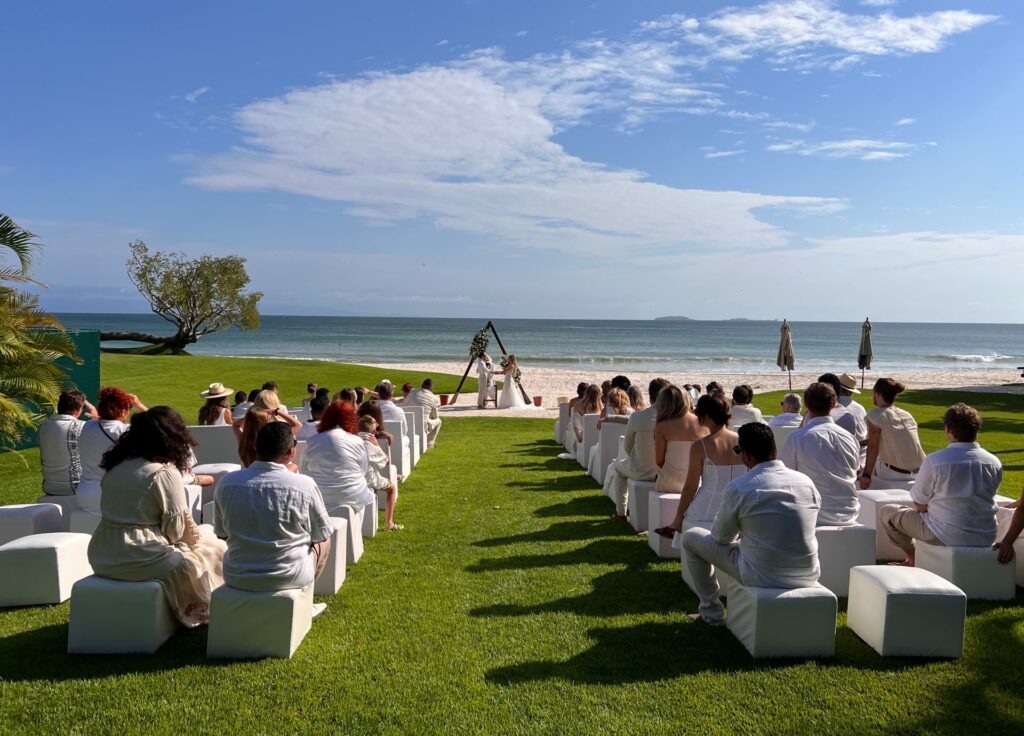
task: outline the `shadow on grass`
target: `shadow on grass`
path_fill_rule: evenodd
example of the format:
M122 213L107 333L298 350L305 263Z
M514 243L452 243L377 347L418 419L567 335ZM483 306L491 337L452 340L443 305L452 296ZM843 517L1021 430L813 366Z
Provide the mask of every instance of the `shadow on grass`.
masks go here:
M616 538L595 540L586 545L562 553L521 555L497 558L484 559L466 568L467 572L490 572L502 570L520 570L586 564L611 565L626 565L634 569L647 567L654 559L641 559L647 557L633 539ZM590 522L572 522L566 524L581 524Z
M599 494L601 490L589 476L574 473L570 475L564 475L541 482L521 481L506 481L504 485L518 491L541 492L561 491L566 492L592 491Z
M483 548L500 547L520 543L591 540L597 537L635 536L635 532L627 525L610 517L604 519L557 522L541 530L502 537L491 538L471 542L470 546ZM538 558L547 558L549 555L537 555ZM617 558L606 558L603 562L607 562Z
M589 495L574 498L566 502L539 508L534 511L533 515L539 518L562 517L579 517L583 516L604 517L610 516L614 508L613 504L605 495Z

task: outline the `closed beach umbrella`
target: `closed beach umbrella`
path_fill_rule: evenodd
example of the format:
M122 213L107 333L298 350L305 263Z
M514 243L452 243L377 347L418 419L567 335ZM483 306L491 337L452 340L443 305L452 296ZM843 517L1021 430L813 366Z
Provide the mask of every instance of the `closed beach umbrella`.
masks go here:
M792 341L791 330L787 320L784 320L781 329L781 339L776 361L777 366L789 373L789 388L792 389L792 378L791 373L795 365L795 356Z
M862 388L864 388L864 373L866 369L870 369L873 356L873 351L871 337L872 326L869 319L866 319L862 326L862 331L858 355L858 366L862 371Z

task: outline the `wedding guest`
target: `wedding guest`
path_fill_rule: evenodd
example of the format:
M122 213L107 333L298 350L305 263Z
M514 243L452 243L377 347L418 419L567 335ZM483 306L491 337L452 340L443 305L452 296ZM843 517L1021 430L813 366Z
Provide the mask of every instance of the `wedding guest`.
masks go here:
M357 413L357 417L370 416L374 419L376 425L375 436L378 440L387 440L389 448L394 446L394 437L384 429L384 422L383 415L380 408L380 402L376 399L371 399L358 405Z
M441 428L442 422L439 416L440 400L433 392L433 382L431 378L425 378L419 389L411 389L404 402L408 406L421 406L424 410L424 418L427 435L427 448L433 448Z
M694 412L701 426L707 431L707 435L691 445L686 477L681 492L675 517L669 525L656 529L655 532L667 538L672 538L682 530L684 518L688 524L709 527L720 507L722 495L727 485L742 474L744 466L734 450L737 445L738 435L728 428L730 409L724 394L716 391L704 395L698 401Z
M227 550L224 560L224 578L227 585L238 589L259 592L308 588L324 569L330 549L333 526L315 482L307 476L289 472L287 466L294 464L296 442L290 430L283 423L270 423L262 428L257 439L257 460L248 468L228 474L221 479L215 495L215 532L227 540ZM314 607L314 617L322 612L327 606L318 602Z
M606 405L607 401L608 395L613 387L611 380L604 380L600 386L602 406Z
M705 394L709 395L715 393L720 393L724 395L724 389L717 381L712 381L706 385Z
M734 431L745 424L753 422L763 423L764 421L760 410L752 405L754 391L749 385L743 384L735 387L732 394L733 398L729 428Z
M243 395L243 400L235 405L232 410L233 425L240 426L240 420L244 419L245 415L252 406L260 391L259 389L253 389L246 395L241 391L236 394L236 401L239 395Z
M1011 504L1005 504L1005 507L1012 507L1014 511L1009 525L1003 539L993 545L997 552L997 559L1000 564L1006 564L1013 561L1015 557L1015 543L1024 529L1024 505L1018 501Z
M612 388L608 395L608 404L604 407L604 411L598 421L597 426L599 431L604 422L627 424L629 415L633 413L627 393L619 388ZM598 441L591 447L587 464L588 472L592 477L597 477L598 465L601 461L602 452L600 434L598 434Z
M807 413L802 426L792 432L779 453L779 458L788 468L802 472L812 480L821 498L821 506L817 519L818 526L842 526L856 523L859 510L857 479L859 467L859 446L854 436L838 425L830 414L838 401L832 386L824 382L817 382L810 385L803 395Z
M302 400L302 404L304 407L309 405L311 403L312 399L316 397L319 387L317 383L311 382L307 384L307 392L308 396Z
M136 396L116 387L106 387L100 390L96 407L99 418L86 422L79 437L78 448L82 471L76 494L79 507L95 515L100 515L101 481L105 472L102 462L104 454L130 426L126 422L133 409L144 413L148 409Z
M401 423L401 441L404 447L409 445L408 427L406 416L403 410L392 401L394 387L390 382L386 380L377 385L375 391L380 398L379 403L380 410L384 420Z
M350 403L354 406L358 405L359 401L358 395L355 389L351 388L344 388L337 393L334 400L346 401Z
M568 447L568 452L571 456L575 451L576 440L574 429L574 411L575 407L582 399L585 394L589 384L585 382L580 382L577 386L575 397L571 398L568 402L569 419L568 426L562 429L564 437L564 444Z
M621 375L617 375L611 379L612 388L617 388L627 393L631 385L631 381L627 376Z
M995 495L1002 482L1002 464L996 456L982 449L976 438L983 423L979 413L967 404L958 403L948 409L943 418L943 426L949 443L947 447L925 457L910 492L914 508L896 504L884 505L880 511L883 528L889 537L906 555L905 565L915 565L915 541L933 545L963 547L989 547L995 542L997 530Z
M355 387L356 397L356 402L357 406L362 404L369 398L371 393L370 390L364 387Z
M603 411L603 402L601 396L601 387L591 383L586 390L583 397L575 406L571 415L573 426L573 430L575 441L574 446L583 441L583 416L590 414L596 414L601 415Z
M413 389L413 384L408 382L403 383L401 390L402 394L401 398L395 400L395 403L399 405L406 405L409 395Z
M708 436L708 432L692 410L690 394L671 384L660 392L656 403L657 419L654 436L655 440L655 457L659 470L656 482L656 490L661 493L681 493L687 477L692 444Z
M208 623L211 593L223 583L224 543L199 529L192 519L182 477L187 468L194 443L182 418L171 407L161 406L139 412L132 417L130 427L103 456L101 465L104 471L100 506L102 518L89 543L88 558L95 575L112 579L133 582L152 580L159 582L172 611L184 626L195 627Z
M838 402L838 398L842 390L842 385L838 376L832 373L825 373L818 378L818 382L823 382L832 387L837 397L837 401L831 413L832 417L838 425L855 437L859 447L862 443L866 447L868 433L866 421L849 410Z
M306 441L317 433L317 428L324 412L329 404L327 397L321 396L316 396L309 402L310 419L303 423L301 428L296 436L296 441Z
M276 393L270 390L262 390L257 396L252 406L242 421L239 442L239 456L244 467L249 467L258 457L256 443L259 432L266 424L273 422L281 422L289 425L294 436L301 430L302 424L298 419L287 412L280 403Z
M38 436L43 493L49 495L74 495L81 478L82 469L79 451L79 439L86 422L80 419L84 409L90 418L98 416L95 409L87 400L84 393L76 389L69 389L61 392L57 404L57 413L47 418L39 427Z
M200 409L198 415L198 425L203 426L231 426L234 421L232 411L228 404L228 398L233 393L233 389L229 388L218 382L209 385L208 389L201 392L200 397L205 399L206 403Z
M657 417L656 401L661 391L671 384L664 378L655 378L648 385L649 407L635 412L628 418L624 436L623 447L626 457L610 464L605 476L605 489L615 502L617 519L625 519L628 505L628 479L651 481L656 479L658 467L655 461L654 434Z
M335 401L325 411L318 428L318 433L307 441L307 448L302 464L302 472L313 478L323 497L328 513L335 513L341 505L351 506L357 511L373 503L374 495L367 484L368 455L364 442L357 434L358 420L354 407L347 402Z
M722 496L720 509L710 531L700 527L691 528L682 536L683 562L687 567L700 601L699 613L689 616L715 626L723 626L725 609L720 600L720 585L715 571L721 571L747 586L789 589L815 586L820 574L815 528L820 499L813 483L804 474L788 469L777 459L774 438L770 428L760 423L748 423L740 428L737 449L744 464L751 471L727 485Z
M397 483L391 480L391 465L389 457L380 446L376 434L378 429L375 419L367 414L358 418L358 434L363 441L367 452L368 464L366 475L367 484L372 491L385 491L386 495L385 512L385 519L388 530L395 531L405 528L394 522L394 513L398 494Z
M239 406L247 402L247 392L240 390L235 392L231 406L233 419L238 417L235 416Z
M867 412L863 405L853 399L853 394L861 394L856 385L857 381L856 377L848 373L844 373L839 376L840 389L838 395L839 404L850 412L856 419L863 434L854 434L860 444L860 462L862 468L865 464L867 447Z
M790 428L799 427L804 419L800 414L802 407L800 398L797 394L791 393L785 396L781 402L782 412L769 420L768 425L774 428Z
M634 384L628 389L627 394L629 399L630 405L634 412L643 410L647 407L644 399L643 392L639 385Z
M919 439L917 422L910 413L894 405L897 397L906 388L903 384L890 378L883 378L876 381L873 390L873 400L876 408L867 414L868 438L866 463L860 477L860 485L863 490L872 487L906 489L916 477L925 455Z
M262 385L261 391L271 391L278 397L279 405L283 413L284 412L288 412L287 407L282 403L280 403L279 394L279 387L277 381L267 381Z
M318 386L314 398L319 397L327 398L330 402L330 390L326 387L322 387Z

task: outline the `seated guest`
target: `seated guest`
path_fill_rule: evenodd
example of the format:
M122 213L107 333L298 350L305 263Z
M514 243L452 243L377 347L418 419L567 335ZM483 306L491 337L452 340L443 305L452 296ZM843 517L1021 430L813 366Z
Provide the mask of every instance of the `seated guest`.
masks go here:
M413 389L413 384L407 382L402 385L401 391L402 397L395 400L395 403L399 405L406 405L409 395Z
M394 446L394 437L389 433L383 429L383 416L380 407L380 402L376 399L372 399L358 405L357 413L357 417L370 416L374 419L376 425L375 436L378 440L386 440L390 446Z
M694 407L701 396L701 385L698 383L693 383L691 387L689 392L693 402Z
M194 443L182 418L171 408L162 406L134 414L129 428L103 456L102 494L100 504L102 518L89 543L88 558L94 573L102 577L131 582L154 580L160 583L168 603L178 620L188 628L203 625L209 622L209 604L212 592L222 584L224 543L199 529L193 520L181 475L187 469Z
M231 406L233 418L237 418L235 415L240 405L246 403L247 397L247 392L239 390L235 392Z
M79 484L82 470L79 449L79 439L86 422L80 419L84 408L90 418L96 418L96 410L87 400L83 393L73 388L61 392L57 404L57 413L47 418L39 427L38 436L43 493L49 495L74 495Z
M296 442L289 428L281 423L270 423L262 428L257 439L258 459L248 468L228 474L221 479L215 493L215 529L217 536L227 539L227 550L224 560L224 579L227 585L237 589L259 592L308 588L323 571L328 556L333 526L315 482L309 477L289 472L287 466L294 463ZM314 603L314 616L323 611L326 605Z
M607 402L608 395L614 386L610 380L604 380L600 386L600 389L602 406L606 406ZM602 413L602 417L604 413L602 409L601 415Z
M752 405L754 394L753 389L748 385L744 384L735 387L733 391L733 397L729 429L735 430L748 423L754 422L763 423L763 418L760 410Z
M220 383L213 383L205 390L200 393L201 398L207 399L205 405L199 410L198 419L199 426L229 426L233 424L233 413L228 404L228 398L234 390L226 387Z
M249 467L258 457L256 446L257 437L262 427L272 422L281 422L289 425L294 436L302 429L302 423L283 408L274 392L270 390L263 390L257 396L252 408L248 411L241 424L239 440L239 456L244 467Z
M659 471L656 482L656 490L661 493L681 493L687 477L692 444L708 435L708 431L693 412L690 400L690 394L671 384L659 393L656 408L658 414L655 429L655 456Z
M837 401L831 414L837 425L841 427L855 437L860 447L862 442L865 448L868 434L866 420L856 415L838 402L838 398L842 390L842 385L838 376L832 373L826 373L818 377L819 382L825 383L832 387L837 397Z
M605 475L605 488L615 503L616 516L621 519L625 519L628 505L628 479L651 481L656 478L658 467L655 462L654 435L657 416L656 401L661 391L671 384L664 378L655 378L649 383L648 392L650 406L631 415L626 424L623 446L623 451L627 456L623 459L619 459L610 464Z
M280 407L283 412L287 412L287 407L280 402L279 397L279 387L276 381L267 381L262 385L261 391L272 391L278 398Z
M581 401L589 385L587 382L581 382L577 385L576 396L571 398L568 402L569 419L568 426L561 429L564 436L563 441L569 449L570 453L574 452L576 442L573 423L574 409L577 403Z
M785 396L781 403L782 412L778 415L769 420L768 425L774 428L792 428L801 426L803 419L800 413L802 407L800 398L797 394L791 393Z
M601 397L601 388L595 384L591 384L587 388L583 397L574 407L571 415L573 434L572 452L574 452L577 445L583 441L583 417L589 414L603 415L603 403Z
M631 385L627 392L631 409L635 412L640 411L646 408L646 404L644 398L642 388L638 385Z
M401 439L404 446L409 444L407 419L403 410L393 402L393 394L394 386L388 381L384 381L377 385L375 390L380 398L379 401L380 410L384 420L398 422L401 424Z
M314 397L315 398L318 392L319 388L318 384L311 382L307 384L307 392L308 396L304 398L302 404L304 407L309 405Z
M253 389L246 395L240 391L236 394L236 401L240 395L244 398L232 408L232 414L233 424L240 426L239 420L243 420L245 415L252 406L260 391L259 389Z
M623 375L617 375L611 379L612 388L617 388L627 393L631 385L631 382L629 378Z
M347 402L335 401L326 409L318 427L318 433L307 441L306 453L303 459L302 472L313 478L323 497L328 513L334 514L342 505L352 506L356 511L373 504L374 494L367 485L368 454L364 443L357 433L358 419L354 407Z
M330 390L326 387L318 387L315 393L315 397L322 397L327 398L330 402Z
M705 393L709 395L715 393L720 393L724 395L724 389L717 381L712 381L706 385Z
M324 412L329 404L327 397L321 396L316 396L309 402L310 419L303 423L301 428L296 436L296 441L305 441L309 439L317 433L317 428Z
M143 412L147 410L137 396L128 393L117 387L105 387L99 392L97 404L98 419L87 421L79 436L78 448L82 471L80 481L76 491L77 500L80 508L98 516L100 512L101 481L105 473L102 463L104 453L111 448L120 436L130 427L126 422L133 409Z
M818 382L810 385L803 395L807 411L804 423L789 436L778 457L788 468L802 472L812 480L821 498L821 506L817 520L818 526L836 526L856 523L859 510L857 479L859 467L859 446L853 436L834 421L830 414L836 403L836 395L828 383Z
M425 426L427 434L427 448L433 448L441 427L442 421L439 416L440 400L433 392L433 380L428 378L423 381L420 389L412 389L405 398L405 406L420 406L424 408Z
M993 545L998 554L997 558L1000 564L1006 564L1015 560L1015 543L1024 529L1024 505L1018 500L1008 504L1002 504L1006 508L1013 508L1014 510L1009 526L1002 540Z
M847 373L843 373L838 377L840 386L838 397L839 404L846 409L856 418L857 426L862 430L863 434L854 434L860 443L860 463L862 468L866 462L867 439L867 411L860 403L853 399L853 395L861 392L856 388L857 378Z
M925 456L918 433L917 422L909 412L895 406L896 397L906 388L903 384L888 378L882 378L875 382L873 393L875 408L867 414L868 440L866 462L860 478L861 488L888 488L907 489L915 479Z
M790 589L814 586L820 576L815 528L820 499L813 483L804 474L788 469L777 459L773 434L767 425L754 422L740 427L737 447L744 464L751 471L727 485L722 496L721 505L710 530L699 527L690 528L682 537L683 562L687 567L700 601L699 613L690 617L717 626L724 625L724 609L719 596L720 587L715 570L721 571L747 586Z
M612 388L608 396L608 402L603 417L598 420L597 426L599 430L604 422L627 424L629 415L633 413L628 396L621 388ZM597 465L600 461L601 455L601 441L599 433L597 442L591 447L588 459L588 473L596 477L597 473Z
M906 565L913 566L915 562L915 540L932 545L962 547L987 547L994 544L997 530L995 495L1002 481L1002 465L998 458L981 448L976 438L983 422L978 412L966 404L958 403L948 409L943 418L943 425L949 443L947 447L927 456L922 463L916 481L910 489L913 508L895 504L884 505L880 511L883 528L891 540L906 553Z
M367 414L360 417L358 421L358 432L365 445L368 458L368 466L366 474L366 481L372 491L378 491L382 490L386 492L385 516L387 528L393 532L404 528L394 522L394 514L397 498L397 484L391 481L391 465L389 456L380 446L376 436L378 427L374 418Z

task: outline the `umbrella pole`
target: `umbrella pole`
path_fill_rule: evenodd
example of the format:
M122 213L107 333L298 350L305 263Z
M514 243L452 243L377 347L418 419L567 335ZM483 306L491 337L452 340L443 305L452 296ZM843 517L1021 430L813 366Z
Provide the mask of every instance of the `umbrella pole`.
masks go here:
M792 391L792 373L789 369L787 372L789 381L789 390Z
M866 369L862 368L862 383L861 388L863 389L865 385L865 370Z

